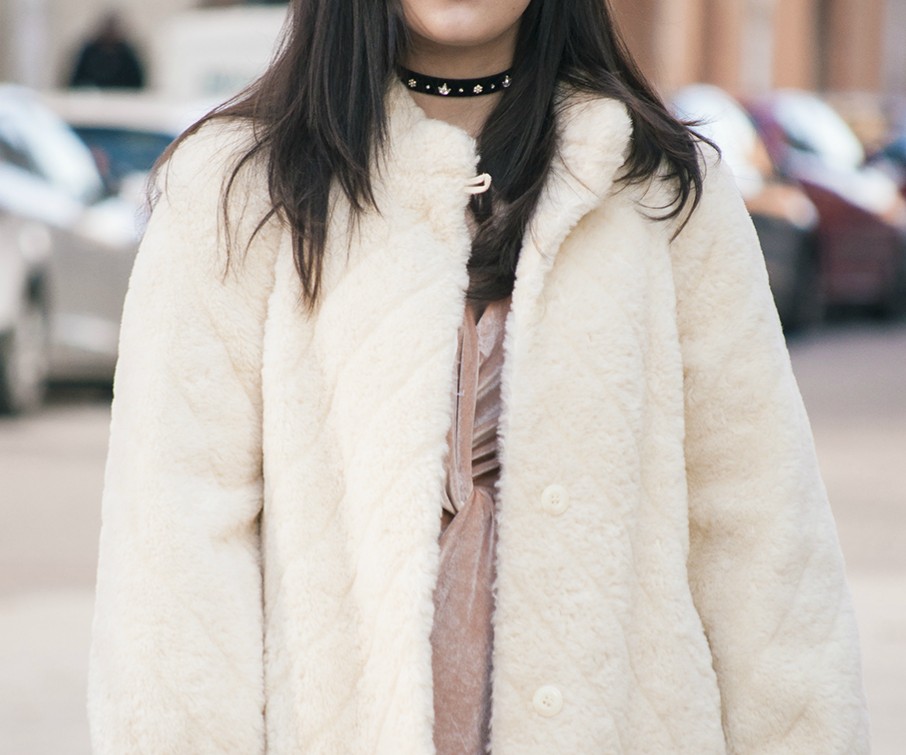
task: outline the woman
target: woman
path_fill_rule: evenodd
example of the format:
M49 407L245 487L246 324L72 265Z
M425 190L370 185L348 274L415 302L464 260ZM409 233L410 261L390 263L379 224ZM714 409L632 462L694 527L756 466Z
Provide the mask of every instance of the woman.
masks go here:
M607 5L596 0L400 0L296 0L283 53L252 90L205 121L169 156L126 306L106 483L89 701L95 751L102 753L545 753L863 753L868 749L855 628L838 543L752 226L716 155L668 115L619 42Z

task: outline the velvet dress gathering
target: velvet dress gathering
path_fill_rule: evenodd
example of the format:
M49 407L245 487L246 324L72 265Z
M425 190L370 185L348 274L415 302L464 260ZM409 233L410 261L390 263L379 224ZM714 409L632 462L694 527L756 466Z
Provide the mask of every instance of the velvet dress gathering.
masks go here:
M459 331L454 386L454 419L448 434L445 495L443 500L438 582L434 594L435 614L432 638L435 719L434 736L437 755L481 755L488 748L491 707L492 626L495 541L495 488L500 468L497 452L497 433L500 411L500 379L504 360L503 335L510 301L508 297L489 303L467 303Z

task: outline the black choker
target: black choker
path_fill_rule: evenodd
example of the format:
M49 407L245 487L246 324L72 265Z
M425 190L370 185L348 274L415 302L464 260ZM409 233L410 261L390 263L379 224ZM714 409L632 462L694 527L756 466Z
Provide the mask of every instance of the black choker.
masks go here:
M491 94L504 90L510 87L512 83L511 72L507 71L488 77L471 79L446 79L433 77L411 71L400 67L399 72L400 78L409 89L422 93L432 95L454 97L470 97Z

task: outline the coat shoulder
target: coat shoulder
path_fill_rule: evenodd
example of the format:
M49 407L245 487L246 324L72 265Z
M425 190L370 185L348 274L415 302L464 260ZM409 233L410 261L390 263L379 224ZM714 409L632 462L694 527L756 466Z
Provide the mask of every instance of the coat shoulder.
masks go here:
M256 142L254 128L248 121L224 118L207 122L180 142L158 173L152 197L153 211L139 253L138 266L171 267L181 275L194 278L202 290L243 288L252 291L271 279L274 262L282 241L282 226L276 218L270 218L272 207L266 183L266 163L262 154L251 154Z
M695 202L690 198L682 212L668 224L672 240L671 247L674 266L697 268L704 264L715 248L721 248L728 256L737 258L737 263L747 260L746 264L763 264L760 245L750 216L730 168L717 150L702 141L699 145L699 164L702 180L701 188Z
M220 209L227 209L226 219L238 224L245 218L256 223L270 210L269 193L267 189L267 162L265 152L256 149L256 135L254 126L248 119L228 118L216 118L205 123L182 140L159 171L153 192L155 202L163 198L172 206L186 208L194 215L203 214L210 218L224 218ZM223 207L223 199L228 201Z
M186 234L218 240L218 245L232 247L241 250L261 240L272 246L281 224L274 218L264 222L274 212L267 184L267 153L257 147L256 129L250 119L216 118L206 122L183 138L158 172L152 194L155 215L166 216Z
M230 118L215 118L204 123L195 130L184 136L159 173L159 188L166 192L175 182L179 187L191 183L195 190L201 182L209 183L218 178L223 178L255 144L255 132L252 123L246 119Z

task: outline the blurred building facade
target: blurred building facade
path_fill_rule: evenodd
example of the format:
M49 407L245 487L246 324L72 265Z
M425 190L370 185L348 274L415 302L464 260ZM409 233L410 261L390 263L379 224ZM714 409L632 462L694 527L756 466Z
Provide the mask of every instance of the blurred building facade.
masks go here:
M906 37L906 0L611 0L641 65L665 91L693 81L710 81L741 95L780 86L791 86L834 91L859 91L906 95L906 49L901 40ZM77 47L91 32L104 11L119 9L139 46L151 57L154 31L175 14L188 8L261 3L268 0L154 0L1 0L0 5L0 80L13 80L40 88L58 86L66 77Z
M612 0L619 20L644 70L666 91L697 81L711 82L737 94L752 94L781 86L834 92L857 91L906 95L906 55L902 41L906 36L906 0Z

